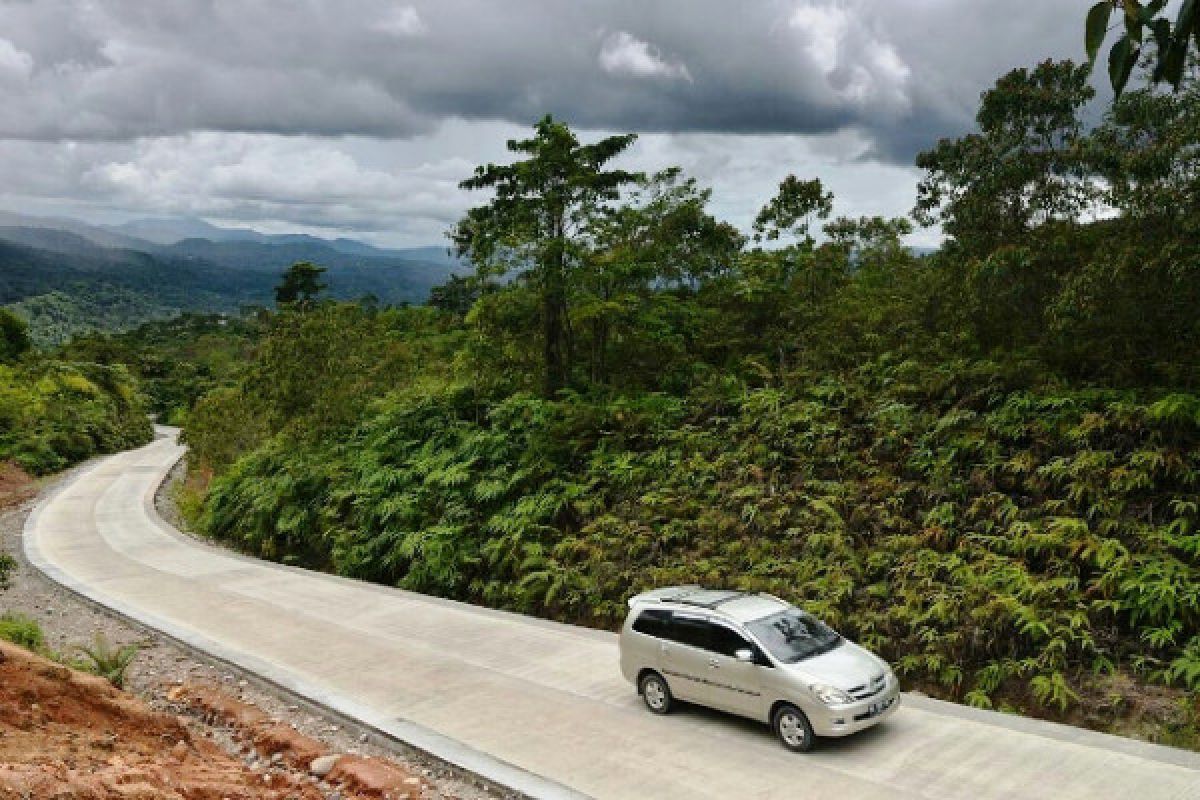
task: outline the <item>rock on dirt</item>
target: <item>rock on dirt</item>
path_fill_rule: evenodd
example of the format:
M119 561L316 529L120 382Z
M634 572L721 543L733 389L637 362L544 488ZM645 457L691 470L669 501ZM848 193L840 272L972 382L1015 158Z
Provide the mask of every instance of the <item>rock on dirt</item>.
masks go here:
M170 691L170 699L209 720L219 720L232 727L242 747L254 749L258 756L275 766L284 765L301 773L312 773L347 792L343 797L397 798L423 797L428 783L406 767L383 758L332 754L323 742L307 736L284 724L271 720L257 708L232 698L209 686L184 684Z
M100 678L80 673L8 644L0 645L0 797L71 798L75 800L112 800L135 797L145 800L221 797L236 797L245 800L283 800L289 796L304 800L321 800L324 796L316 786L286 774L273 775L270 784L214 744L196 736L180 718L154 711L137 698L118 690Z
M331 754L318 757L314 759L310 762L309 770L314 776L323 778L332 770L337 761L340 756Z
M350 755L331 756L324 744L270 719L253 707L224 695L213 687L185 686L172 690L172 700L212 721L231 725L235 740L255 755L242 760L212 742L211 732L181 716L154 711L142 701L99 678L76 671L9 644L0 641L0 798L68 798L75 800L203 800L234 797L244 800L322 800L335 796L348 800L415 800L424 796L428 783L403 766L382 758ZM314 759L334 758L321 787L308 772Z

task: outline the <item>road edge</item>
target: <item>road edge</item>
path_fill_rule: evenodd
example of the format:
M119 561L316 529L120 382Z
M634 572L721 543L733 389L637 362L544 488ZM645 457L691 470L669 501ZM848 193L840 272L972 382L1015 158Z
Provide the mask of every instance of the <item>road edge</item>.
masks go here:
M62 492L81 478L101 468L119 453L100 459L40 495L25 520L22 532L22 549L29 564L48 578L84 601L114 614L130 623L163 636L181 646L245 672L281 692L318 707L326 713L370 730L383 739L405 746L496 786L538 800L588 800L588 796L562 784L523 769L410 721L397 717L385 717L362 705L323 691L292 677L268 662L250 655L233 651L212 639L157 616L104 597L61 570L44 557L37 541L35 530L43 510ZM154 506L154 494L185 451L181 450L179 456L157 470L143 501L150 519L158 526L169 526Z
M383 739L410 748L496 786L540 800L578 800L588 795L489 755L402 718L385 718L358 704L322 692L288 676L269 663L250 655L233 652L204 636L187 631L152 614L108 602L43 558L31 533L44 506L80 478L100 468L119 453L98 459L48 490L43 490L25 521L22 539L26 558L32 566L85 601L252 677L325 713L374 732ZM1056 722L985 710L906 692L903 700L911 709L933 714L958 717L1046 738L1190 769L1200 769L1200 753ZM186 450L181 448L177 457L157 469L142 499L145 515L164 533L195 546L217 549L225 555L256 562L260 561L179 531L158 512L154 496ZM273 563L276 568L301 572L326 580L352 583L370 588L372 584L292 566ZM502 617L511 615L542 624L559 625L549 621L505 611L470 606L474 610ZM176 435L178 428L156 425L156 441ZM470 605L461 602L419 594L421 600L448 605ZM571 625L581 635L612 636L603 632ZM377 586L380 591L399 591L389 587Z

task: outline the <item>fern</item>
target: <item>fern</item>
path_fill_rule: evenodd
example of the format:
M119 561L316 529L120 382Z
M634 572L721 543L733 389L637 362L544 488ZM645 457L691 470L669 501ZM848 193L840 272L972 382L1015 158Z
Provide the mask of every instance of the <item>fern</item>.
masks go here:
M1191 638L1179 655L1170 662L1166 669L1165 674L1168 681L1179 685L1191 691L1200 691L1200 636Z
M101 633L97 633L91 646L77 645L75 649L81 657L80 667L103 678L115 687L119 689L124 687L127 671L142 647L135 643L116 647Z

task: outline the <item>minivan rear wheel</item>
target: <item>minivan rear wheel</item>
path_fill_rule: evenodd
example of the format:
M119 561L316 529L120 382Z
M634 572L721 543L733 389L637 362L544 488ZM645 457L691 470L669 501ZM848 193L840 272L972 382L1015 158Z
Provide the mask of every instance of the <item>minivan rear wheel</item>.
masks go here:
M810 723L806 716L799 708L789 704L784 704L777 709L772 720L774 731L783 745L793 752L803 753L808 752L813 748L815 737Z
M662 715L670 711L673 703L673 699L666 681L658 673L649 672L643 676L639 688L640 693L647 708L653 713Z

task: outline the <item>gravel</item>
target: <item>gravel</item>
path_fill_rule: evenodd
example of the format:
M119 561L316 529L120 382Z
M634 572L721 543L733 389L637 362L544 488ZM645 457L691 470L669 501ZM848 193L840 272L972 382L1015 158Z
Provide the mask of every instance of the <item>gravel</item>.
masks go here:
M416 774L424 775L432 788L424 797L470 800L523 797L509 791L335 715L222 662L211 659L81 599L43 576L26 561L21 543L24 522L35 502L31 500L0 512L0 552L10 553L18 564L7 590L0 590L0 612L13 611L37 620L45 633L47 646L58 652L69 653L75 645L90 643L97 633L118 644L137 643L142 648L126 675L126 689L160 710L179 711L165 696L173 686L186 682L216 683L226 692L258 707L270 716L328 745L333 752L389 758ZM183 473L182 463L172 473L156 495L156 505L165 519L178 526L180 517L172 501L170 487ZM43 494L85 468L85 464L44 481L40 487ZM218 734L213 739L240 756L239 745L231 736Z

